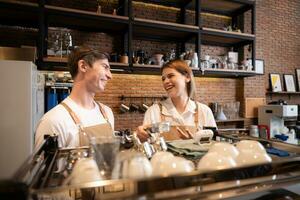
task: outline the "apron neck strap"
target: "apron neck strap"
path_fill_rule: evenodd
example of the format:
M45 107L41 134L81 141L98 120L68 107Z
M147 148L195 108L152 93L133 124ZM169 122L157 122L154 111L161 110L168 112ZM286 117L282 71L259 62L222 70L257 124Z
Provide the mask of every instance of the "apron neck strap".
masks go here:
M101 113L106 121L110 124L106 113L104 108L103 107L100 103L96 101L96 102L99 107Z
M63 102L59 103L68 111L71 117L75 123L77 125L81 124L81 121L80 120L70 107L65 103Z
M73 111L66 103L62 102L60 104L68 111L75 124L77 125L81 124L81 122L77 115L73 112ZM102 105L98 102L96 102L99 107L101 113L106 121L110 124L108 120L107 114L106 113Z
M198 109L199 111L198 106L198 105L196 101L195 102L195 107L194 122L196 127L198 127L199 120L198 118L199 114ZM165 117L166 117L162 112L162 107L163 107L160 101L158 104L160 111L161 121L165 121Z

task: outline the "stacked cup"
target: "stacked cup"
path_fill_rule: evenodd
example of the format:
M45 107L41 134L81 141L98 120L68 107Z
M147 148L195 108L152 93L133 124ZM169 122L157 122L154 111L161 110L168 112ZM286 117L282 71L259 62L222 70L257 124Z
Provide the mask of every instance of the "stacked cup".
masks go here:
M231 144L222 142L216 143L212 146L207 154L201 158L201 159L198 163L197 167L201 172L205 172L224 169L227 169L235 167L241 167L249 165L260 164L267 163L272 161L271 157L267 154L263 146L259 142L250 140L242 140L236 144L236 147Z

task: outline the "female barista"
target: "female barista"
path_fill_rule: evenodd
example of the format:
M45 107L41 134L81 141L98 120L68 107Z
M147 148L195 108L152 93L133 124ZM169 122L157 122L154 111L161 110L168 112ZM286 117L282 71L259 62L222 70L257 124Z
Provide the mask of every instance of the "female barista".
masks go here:
M141 141L145 141L149 136L145 129L151 124L165 121L169 121L172 127L169 133L167 133L163 136L167 139L191 138L196 131L205 127L216 127L216 123L212 113L209 107L205 105L193 100L195 95L195 85L191 68L182 60L175 60L165 64L161 69L163 86L167 93L168 97L165 101L152 105L146 112L144 118L143 126L139 126L137 130L137 134Z
M114 117L110 108L94 100L95 94L103 92L107 83L112 77L107 55L89 47L77 47L70 55L68 59L68 65L74 82L71 94L61 103L45 114L40 121L36 131L35 140L35 146L38 147L43 141L46 134L50 135L57 134L59 147L75 147L89 145L88 138L101 133L101 135L105 134L112 135L112 131L114 126Z

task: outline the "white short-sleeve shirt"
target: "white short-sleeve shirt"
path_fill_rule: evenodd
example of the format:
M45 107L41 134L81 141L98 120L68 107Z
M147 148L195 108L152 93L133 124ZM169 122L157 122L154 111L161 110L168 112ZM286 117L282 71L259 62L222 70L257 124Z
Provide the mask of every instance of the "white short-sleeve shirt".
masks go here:
M40 121L37 128L35 136L35 147L37 147L42 143L44 139L44 135L51 135L55 134L58 135L58 141L59 147L79 147L79 129L73 120L69 113L63 106L59 104L45 114ZM69 96L63 102L67 104L80 120L81 126L86 127L95 125L100 124L107 123L100 110L98 104L94 101L94 109L87 109L83 108L75 103ZM114 129L114 117L111 109L107 106L101 104L107 116L108 120Z
M179 114L175 107L170 98L166 99L166 100L161 102L162 106L162 113L165 117L165 120L170 122L172 126L173 125L178 125L195 126L195 122L194 117L196 109L196 104L194 103L197 103L198 107L198 125L201 130L204 126L209 127L217 127L213 114L210 108L206 105L189 99L185 110L183 113ZM145 113L143 125L147 125L155 123L161 122L161 116L160 107L158 104L154 104Z

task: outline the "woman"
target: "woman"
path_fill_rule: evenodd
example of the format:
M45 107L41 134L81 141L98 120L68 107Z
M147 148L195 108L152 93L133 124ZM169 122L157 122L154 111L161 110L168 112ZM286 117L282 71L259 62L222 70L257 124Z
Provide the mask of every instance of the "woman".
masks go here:
M182 60L175 60L165 64L161 69L163 86L167 93L168 97L165 101L152 105L145 113L143 125L138 127L137 132L138 137L144 142L149 136L146 130L149 125L165 121L169 121L172 127L171 131L166 135L164 135L166 139L191 138L196 131L205 127L216 127L216 123L212 113L209 107L193 100L195 97L195 85L191 68Z

